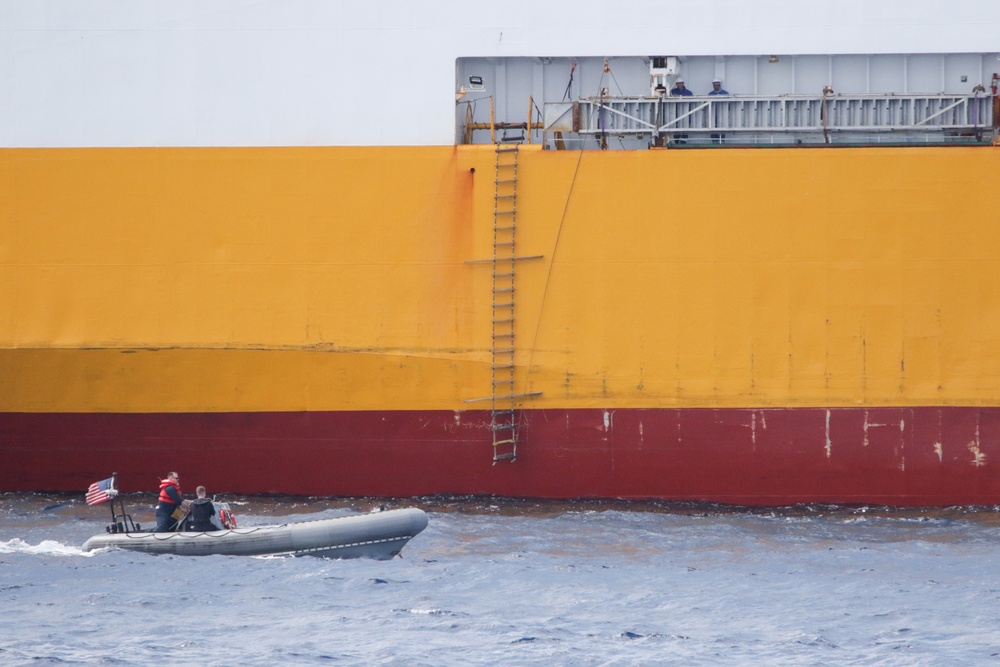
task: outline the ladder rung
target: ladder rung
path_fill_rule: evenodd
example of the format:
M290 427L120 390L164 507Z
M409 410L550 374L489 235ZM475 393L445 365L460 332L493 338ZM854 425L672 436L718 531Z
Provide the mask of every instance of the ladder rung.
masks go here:
M495 227L494 230L496 232L503 232L514 231L517 227L513 225L509 225L511 226Z
M510 409L506 410L495 411L491 412L493 417L508 415L507 416L515 414L515 410Z
M501 195L497 194L499 195L495 195L495 199L516 199L517 194Z
M516 459L516 455L513 453L505 453L503 454L495 454L493 459L495 463L496 462L509 459ZM505 440L495 444L512 444L516 441L509 441Z
M512 394L502 397L507 399L522 398L534 398L543 394L539 391L537 392L533 392L517 394Z
M516 214L516 210L512 210L506 211L495 210L495 215L512 215Z
M499 180L495 180L495 184L501 184L518 183L517 179L497 179Z
M514 381L513 378L508 378L506 379L500 379L498 380L494 379L491 383L495 386L497 385L508 384L512 385Z
M505 293L514 291L514 287L506 287L504 288L494 288L493 290L494 294Z
M517 424L499 424L497 425L493 425L492 428L493 431L513 430L517 428Z
M493 336L494 339L501 338L513 338L514 334L513 332L509 332L505 333L494 333Z
M491 368L495 371L502 370L512 370L516 367L513 365L495 365Z

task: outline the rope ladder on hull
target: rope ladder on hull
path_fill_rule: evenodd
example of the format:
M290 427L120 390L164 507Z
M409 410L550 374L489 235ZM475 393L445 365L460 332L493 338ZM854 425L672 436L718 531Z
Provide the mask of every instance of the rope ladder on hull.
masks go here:
M518 163L519 143L506 144L498 142L495 149L496 155L491 295L491 424L494 464L505 460L516 461L520 426L517 402L520 398L536 396L541 393L515 394L515 329L516 265L519 259L516 253Z

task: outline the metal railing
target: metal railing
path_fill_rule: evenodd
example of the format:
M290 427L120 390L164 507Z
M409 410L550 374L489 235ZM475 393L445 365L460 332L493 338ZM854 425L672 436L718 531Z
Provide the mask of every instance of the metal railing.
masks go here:
M595 137L601 147L610 147L611 139L628 140L656 145L671 143L712 143L743 144L766 143L878 143L887 141L905 143L987 142L996 140L993 97L984 94L962 95L829 95L818 96L729 96L610 98L586 98L564 103L545 103L544 108L544 136L546 146L562 147L568 141L593 141Z

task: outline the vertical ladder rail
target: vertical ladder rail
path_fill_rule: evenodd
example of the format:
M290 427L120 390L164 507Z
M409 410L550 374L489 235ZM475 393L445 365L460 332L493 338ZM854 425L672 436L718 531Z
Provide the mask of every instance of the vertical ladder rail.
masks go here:
M503 460L517 460L518 425L515 401L515 275L516 253L518 144L496 144L496 172L495 187L492 272L491 385L491 425L493 444L493 463Z

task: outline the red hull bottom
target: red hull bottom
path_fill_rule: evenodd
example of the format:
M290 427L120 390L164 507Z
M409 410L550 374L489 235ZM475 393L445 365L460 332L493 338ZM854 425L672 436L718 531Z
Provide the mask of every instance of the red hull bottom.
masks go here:
M405 497L445 494L545 498L624 498L714 502L768 507L801 503L878 504L897 506L991 505L1000 503L1000 408L950 407L893 408L525 410L517 461L493 464L488 412L478 411L433 411L147 414L0 414L0 491L83 491L92 482L117 471L123 492L150 490L168 470L180 470L188 486L204 484L214 493Z

